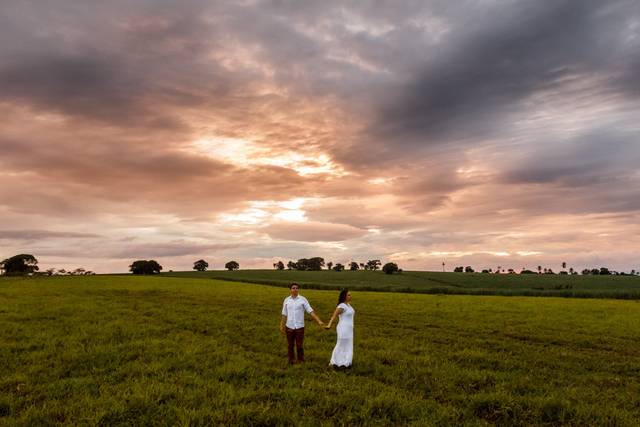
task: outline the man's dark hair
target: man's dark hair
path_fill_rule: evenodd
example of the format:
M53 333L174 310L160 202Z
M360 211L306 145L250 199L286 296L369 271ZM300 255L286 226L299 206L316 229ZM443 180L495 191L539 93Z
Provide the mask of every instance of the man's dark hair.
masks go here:
M289 285L289 289L290 289L294 286L296 286L300 287L300 285L298 283L294 282L293 282Z

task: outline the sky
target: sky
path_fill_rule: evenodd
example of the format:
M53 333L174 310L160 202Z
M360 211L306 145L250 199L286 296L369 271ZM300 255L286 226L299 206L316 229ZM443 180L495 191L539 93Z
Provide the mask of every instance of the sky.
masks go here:
M438 270L470 265L476 268L562 268L606 267L622 271L640 268L640 1L559 0L555 1L484 0L468 1L292 1L116 0L92 3L85 0L1 0L0 5L0 260L19 253L33 253L43 268L86 268L100 273L125 272L134 259L156 259L167 270L189 270L202 257L216 270L233 258L244 268L271 268L274 262L317 256L335 262L393 261L406 270Z

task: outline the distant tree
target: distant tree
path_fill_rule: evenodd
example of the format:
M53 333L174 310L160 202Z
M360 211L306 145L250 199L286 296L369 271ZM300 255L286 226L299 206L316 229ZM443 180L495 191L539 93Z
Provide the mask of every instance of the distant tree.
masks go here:
M95 275L95 272L88 270L86 271L85 271L84 275Z
M364 270L365 268L365 264L363 263L359 263L360 268Z
M0 262L0 270L4 270L4 275L24 275L31 274L39 270L37 258L30 254L20 254L11 257Z
M611 273L608 268L604 267L601 267L599 273L601 275L611 275Z
M545 274L555 274L551 268L547 268L549 269L546 269Z
M538 265L540 266L537 266L538 274L541 274L542 272L542 266Z
M566 269L567 262L566 264L566 262L562 262L562 268L565 269Z
M292 261L288 261L287 265L287 269L290 270L292 270L297 269L297 265L296 263Z
M475 272L473 268L470 266L466 266L464 270L465 273L473 273Z
M55 268L50 268L46 270L45 271L46 275L49 276L50 276L54 275L55 271Z
M274 264L274 268L278 270L284 270L285 268L285 266L283 262L282 261L278 261L278 262Z
M209 266L209 265L205 260L201 259L194 262L194 264L193 269L197 271L206 271Z
M572 267L569 268L569 273L573 275L574 273L574 268Z
M502 267L500 266L498 266L496 272L497 273L501 273L501 271Z
M237 270L239 269L239 265L238 262L234 261L230 261L225 264L225 268L230 271Z
M561 275L568 275L568 272L563 270L558 273Z
M399 269L397 264L395 263L390 262L383 265L382 270L385 274L393 274L394 272L398 272Z
M327 268L328 270L332 270L333 264L333 262L329 261L327 264Z
M356 262L351 262L350 265L350 269L351 271L355 271L359 269L359 264Z
M587 275L591 274L591 270L590 270L586 268L581 271L582 276L583 275Z
M483 273L490 273L490 270L488 269L484 269L480 272Z
M340 263L337 263L333 268L333 270L339 272L344 270L344 265Z
M366 263L369 267L369 269L375 271L379 269L381 265L381 261L379 260L370 260Z
M86 271L86 269L82 268L77 268L70 274L75 275L84 275L84 274Z
M300 259L297 260L295 264L297 270L299 270L304 271L308 269L308 259L304 258Z
M460 273L464 272L464 267L462 266L458 266L456 267L455 267L453 271L455 272L459 272Z
M515 272L513 268L509 268L508 270L508 274L515 274Z
M632 269L630 273L631 275L635 275L636 273L635 269Z
M59 269L57 272L58 275L65 275L67 273L65 269L63 268L64 269Z
M324 258L320 257L314 257L309 259L309 269L313 271L320 271L325 265L325 263Z
M528 269L524 269L519 273L522 274L537 274L533 271Z
M131 272L134 274L140 274L144 275L161 273L162 267L157 261L153 260L137 260L132 263L129 267Z
M600 269L596 268L594 268L590 270L590 274L595 275L599 275L600 273Z

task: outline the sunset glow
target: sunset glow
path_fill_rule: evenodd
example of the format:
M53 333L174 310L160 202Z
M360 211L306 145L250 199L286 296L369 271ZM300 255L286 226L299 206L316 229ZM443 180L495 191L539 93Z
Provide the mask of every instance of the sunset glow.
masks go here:
M453 270L454 264L484 268L559 267L563 262L577 270L605 266L617 271L640 270L640 126L639 11L631 2L465 2L461 4L374 2L202 2L189 0L173 5L142 0L77 4L63 0L47 2L4 2L0 8L0 236L4 258L19 253L34 253L43 268L86 268L101 272L124 272L132 259L154 257L167 269L190 269L197 258L207 259L214 269L235 258L243 268L271 268L274 261L319 256L334 262L392 260L406 270Z

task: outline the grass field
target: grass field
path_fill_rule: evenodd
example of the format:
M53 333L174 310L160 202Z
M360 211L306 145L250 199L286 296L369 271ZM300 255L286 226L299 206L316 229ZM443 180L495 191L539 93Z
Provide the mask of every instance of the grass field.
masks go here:
M640 414L640 303L625 300L432 295L353 292L356 332L354 369L340 373L325 368L337 335L309 323L305 344L308 363L287 368L285 339L278 333L279 311L287 289L217 281L163 277L95 276L91 277L0 278L0 425L50 425L63 423L90 425L421 425L637 425ZM335 306L336 291L302 290L324 321Z
M292 280L303 284L308 288L319 289L339 289L347 286L349 289L440 294L526 296L544 296L600 298L640 299L640 276L543 275L533 274L514 275L510 274L455 273L406 271L401 274L387 275L380 271L311 271L241 270L237 271L215 270L203 272L179 272L163 273L163 276L171 276L187 278L208 278L282 286L287 286Z

